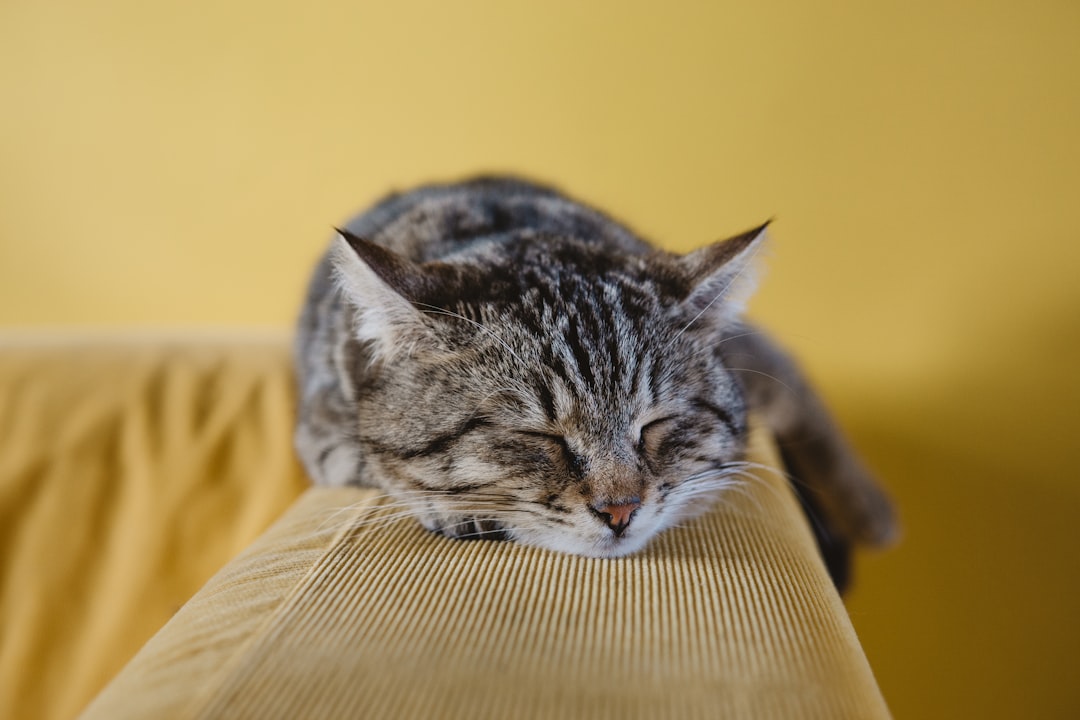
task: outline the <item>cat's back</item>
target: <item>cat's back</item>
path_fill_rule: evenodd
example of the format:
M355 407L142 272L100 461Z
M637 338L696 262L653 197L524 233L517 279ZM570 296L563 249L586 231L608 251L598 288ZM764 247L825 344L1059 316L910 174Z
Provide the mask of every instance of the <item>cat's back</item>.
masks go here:
M404 193L389 196L349 222L344 228L351 233L382 245L416 262L439 260L461 253L476 243L519 241L522 237L570 237L622 252L645 252L648 247L628 229L597 210L567 197L550 187L513 177L484 176L456 183L429 185Z

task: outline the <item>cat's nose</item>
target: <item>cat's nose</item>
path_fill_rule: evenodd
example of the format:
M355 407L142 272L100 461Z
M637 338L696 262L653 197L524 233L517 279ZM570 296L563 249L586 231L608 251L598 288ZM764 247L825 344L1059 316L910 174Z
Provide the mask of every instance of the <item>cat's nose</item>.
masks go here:
M616 537L621 536L630 523L634 514L641 504L639 498L635 497L614 503L597 502L589 505L589 509L607 525L614 533Z

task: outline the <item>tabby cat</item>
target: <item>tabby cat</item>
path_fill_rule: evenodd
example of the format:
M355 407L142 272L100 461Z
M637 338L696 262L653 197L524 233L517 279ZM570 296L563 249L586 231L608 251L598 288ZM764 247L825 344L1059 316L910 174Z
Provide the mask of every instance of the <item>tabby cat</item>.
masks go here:
M345 226L317 267L301 317L296 352L300 394L296 446L310 476L319 484L379 486L410 510L425 528L452 538L502 538L584 556L615 557L638 551L662 530L707 508L716 495L742 478L749 410L758 414L776 435L837 583L845 582L849 543L882 544L895 533L891 505L859 462L796 367L763 333L739 319L742 304L752 286L752 262L764 239L764 226L682 256L655 249L610 217L546 187L510 178L482 178L390 196Z

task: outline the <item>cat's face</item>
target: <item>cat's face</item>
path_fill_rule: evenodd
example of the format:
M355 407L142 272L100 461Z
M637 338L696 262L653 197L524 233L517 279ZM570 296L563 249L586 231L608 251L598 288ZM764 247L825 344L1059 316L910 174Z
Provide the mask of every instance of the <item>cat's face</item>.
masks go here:
M401 265L401 258L375 258L339 271L348 294L350 272L368 304L361 307L356 351L364 353L363 387L357 387L357 432L366 470L428 529L456 538L503 538L584 556L613 557L639 551L657 533L708 508L720 491L737 480L745 433L745 406L735 381L719 359L714 325L725 317L713 312L716 286L705 290L712 295L689 302L697 283L673 276L678 266L655 267L662 259L594 257L584 245L552 241L538 250L487 256L467 271ZM404 273L425 271L424 301L400 302L405 295L415 298L421 281L410 280L412 292L395 287ZM371 281L390 277L372 292ZM361 276L375 266L380 273Z

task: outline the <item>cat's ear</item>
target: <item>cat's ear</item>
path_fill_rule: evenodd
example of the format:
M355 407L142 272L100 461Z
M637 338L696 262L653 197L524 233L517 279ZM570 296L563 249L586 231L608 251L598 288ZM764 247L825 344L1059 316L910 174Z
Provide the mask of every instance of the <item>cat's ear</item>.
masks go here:
M693 321L706 315L722 322L735 319L743 310L756 285L755 259L765 243L769 221L757 227L687 254L678 259L681 273L687 282L689 289L681 304L681 309Z
M339 229L331 257L335 278L345 298L357 311L354 333L359 340L371 342L376 356L385 358L400 348L415 348L418 342L437 342L432 329L425 321L422 313L413 302L423 295L430 281L423 268L389 249Z

